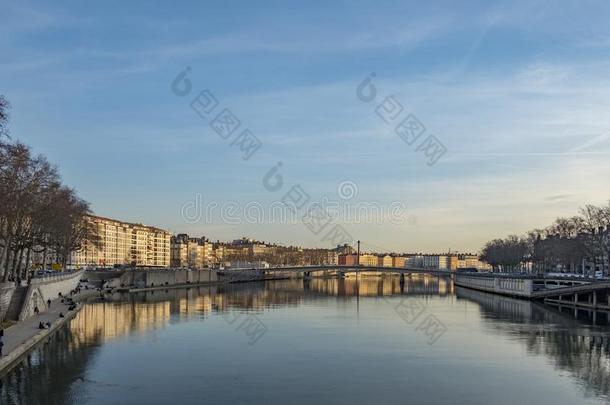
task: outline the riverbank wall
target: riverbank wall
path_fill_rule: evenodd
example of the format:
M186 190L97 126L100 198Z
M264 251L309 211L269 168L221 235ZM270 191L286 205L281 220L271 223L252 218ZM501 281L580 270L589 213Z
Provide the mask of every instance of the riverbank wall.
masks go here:
M13 294L15 290L15 285L14 281L9 283L0 283L0 322L4 321L7 311L10 305Z
M19 346L12 350L1 358L0 359L0 376L1 376L10 371L23 357L40 344L41 344L48 339L58 330L75 317L82 308L83 304L80 302L75 310L67 312L64 317L52 323L49 329L44 329L40 330L32 336L23 341Z
M117 278L124 274L125 270L86 270L85 273L84 278L89 284L98 288L104 284L109 281Z
M106 282L105 288L130 289L145 289L161 287L168 287L198 285L213 284L219 282L218 271L209 269L196 270L162 269L148 269L146 270L130 270L124 272L117 277Z
M76 308L70 311L59 299L55 299L52 304L54 310L41 313L38 317L19 322L5 330L5 335L6 343L4 349L4 354L0 359L0 377L8 372L17 365L27 354L40 345L46 342L59 330L73 319L83 307L88 298L97 296L100 294L97 290L82 290L79 294L71 296L76 304ZM38 329L37 322L49 320L51 326L47 329ZM63 312L63 317L58 316L58 312Z
M454 280L456 286L464 287L473 289L502 295L527 299L531 299L534 291L534 280L530 278L497 276L470 274L456 274Z
M35 314L35 308L37 307L39 311L45 311L47 308L47 300L53 301L61 295L66 296L77 287L84 273L83 271L75 271L77 272L63 273L46 277L33 278L28 285L25 299L19 315L19 321L29 318Z

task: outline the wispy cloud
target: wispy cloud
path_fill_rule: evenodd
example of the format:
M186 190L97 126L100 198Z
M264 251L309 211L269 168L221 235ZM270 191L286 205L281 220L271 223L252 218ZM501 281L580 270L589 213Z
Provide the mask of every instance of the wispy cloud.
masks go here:
M218 198L229 198L247 189L256 199L260 178L271 162L283 160L287 185L301 184L316 194L333 190L341 178L356 181L363 196L406 200L419 219L418 230L397 228L358 228L356 233L368 235L372 243L398 250L404 243L415 250L433 250L439 245L474 250L487 238L546 224L547 218L573 213L580 203L606 200L610 119L610 58L601 46L610 35L603 2L564 2L534 1L475 3L453 7L447 4L349 3L324 6L243 5L238 13L229 13L223 3L172 5L134 13L128 4L117 14L104 3L79 7L58 3L51 9L4 1L0 18L0 48L5 57L0 63L0 84L13 103L13 132L62 163L63 175L103 212L132 211L117 215L126 218L142 210L141 203L117 204L117 195L147 199L146 212L157 223L181 231L174 214L166 206L179 205L176 195L210 190ZM265 144L259 159L246 166L233 160L206 123L191 113L186 98L178 100L167 90L173 76L187 65L192 67L191 78L196 91L209 87ZM447 153L435 168L429 168L375 115L375 103L364 104L355 97L356 85L371 71L375 71L380 98L392 94L449 148ZM307 243L299 229L261 226L253 230L270 239ZM161 201L146 194L161 184L170 189ZM234 227L217 227L215 237L233 237ZM137 161L129 179L124 178L125 165ZM91 184L109 184L117 190L109 191ZM582 45L590 39L599 47Z
M575 195L569 194L558 194L560 195L555 195L549 196L544 199L546 201L552 201L550 202L565 200L573 197Z
M592 138L588 140L580 145L570 150L570 152L575 153L581 152L589 150L594 146L606 143L606 146L608 146L607 141L610 140L610 133L606 133ZM605 153L598 150L597 153ZM595 153L595 150L590 152ZM604 152L607 153L609 152Z
M572 69L568 66L562 65L556 65L545 63L536 62L525 67L517 74L517 78L524 86L541 87L560 83L568 79Z

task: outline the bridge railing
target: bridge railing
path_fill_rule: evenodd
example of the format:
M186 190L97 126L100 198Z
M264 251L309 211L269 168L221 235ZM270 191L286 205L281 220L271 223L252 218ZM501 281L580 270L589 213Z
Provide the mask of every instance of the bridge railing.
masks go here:
M32 278L32 280L37 280L41 282L48 281L58 280L70 278L79 273L84 274L84 270L68 270L70 271L65 271L53 273L43 274L35 274Z
M481 276L475 274L464 273L455 275L455 284L459 286L471 288L484 291L492 292L500 294L527 297L531 296L534 290L533 286L534 282L533 278L499 276L501 277L491 275Z

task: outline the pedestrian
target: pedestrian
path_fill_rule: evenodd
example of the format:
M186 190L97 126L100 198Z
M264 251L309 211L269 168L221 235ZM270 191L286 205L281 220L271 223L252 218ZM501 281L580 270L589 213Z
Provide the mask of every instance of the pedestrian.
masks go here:
M39 313L39 308L36 306L35 305L34 311L37 316Z
M0 329L0 357L2 357L2 352L4 344L4 340L3 342L4 336L4 331L1 327Z
M52 308L51 307L51 301L49 298L47 301L48 309Z

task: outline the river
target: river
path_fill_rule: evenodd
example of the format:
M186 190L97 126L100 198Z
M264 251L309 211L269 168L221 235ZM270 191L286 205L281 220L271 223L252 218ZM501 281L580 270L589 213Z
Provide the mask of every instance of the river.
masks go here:
M429 404L606 404L610 397L610 360L607 325L592 326L587 320L535 304L454 287L448 279L420 275L409 277L402 287L397 276L361 276L344 279L283 280L186 289L163 290L134 294L117 294L87 304L72 322L0 380L0 404L169 404L234 403L255 404L283 403L393 404L406 403Z

